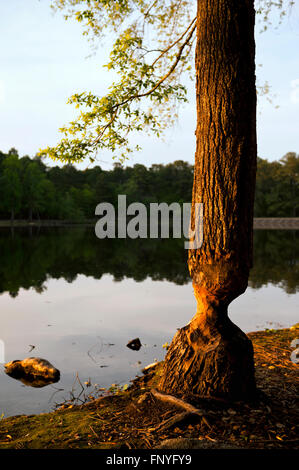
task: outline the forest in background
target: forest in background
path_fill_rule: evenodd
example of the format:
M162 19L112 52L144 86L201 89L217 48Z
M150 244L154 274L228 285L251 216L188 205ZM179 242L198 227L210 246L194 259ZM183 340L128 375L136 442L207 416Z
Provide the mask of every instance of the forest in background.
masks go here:
M190 203L192 198L193 166L186 162L179 160L169 164L155 164L148 168L141 164L125 167L115 162L112 170L104 170L99 166L80 171L70 164L60 167L56 166L52 167L46 165L40 157L31 158L27 156L20 158L16 149L12 148L7 154L0 151L0 220L17 219L32 221L33 219L56 220L65 220L81 222L93 219L96 205L102 202L109 202L117 206L117 196L124 193L127 197L127 203L140 202L147 204L152 202L181 203ZM254 217L299 217L299 155L294 152L289 152L278 161L270 162L266 159L258 158L258 163Z

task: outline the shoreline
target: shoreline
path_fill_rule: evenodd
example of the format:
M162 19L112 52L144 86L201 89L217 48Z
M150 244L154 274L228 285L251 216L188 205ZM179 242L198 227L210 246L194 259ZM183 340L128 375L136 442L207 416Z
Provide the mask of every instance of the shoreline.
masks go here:
M66 220L35 220L31 222L27 220L16 220L12 222L9 220L0 220L0 228L11 228L34 227L66 227L91 226L96 225L97 219L93 220L78 221ZM266 217L264 218L254 218L254 229L285 230L299 230L299 217L287 218L283 218L279 217L275 218L271 217Z
M299 323L289 328L253 332L247 334L253 343L255 355L255 365L257 386L261 393L261 399L254 404L236 403L220 403L211 399L201 399L196 405L206 411L205 418L198 423L191 420L184 423L179 421L173 426L166 425L170 415L178 416L176 407L157 401L150 391L157 387L161 373L163 362L159 363L134 380L127 390L96 398L82 405L77 405L67 402L55 411L34 415L19 415L0 419L0 448L31 449L48 448L145 449L237 448L256 449L299 448L298 428L298 411L296 405L299 389L298 365L290 360L292 350L289 343L299 337Z
M83 221L57 220L35 220L31 222L24 220L15 220L13 223L9 220L0 220L0 228L7 228L40 227L60 227L87 226L91 226L95 225L96 221L89 221L91 220Z

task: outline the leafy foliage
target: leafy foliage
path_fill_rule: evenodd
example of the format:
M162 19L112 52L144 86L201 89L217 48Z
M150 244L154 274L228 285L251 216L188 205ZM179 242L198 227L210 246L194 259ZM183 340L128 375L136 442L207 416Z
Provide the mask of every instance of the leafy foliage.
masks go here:
M269 162L265 159L258 159L258 164L255 201L255 217L295 217L299 216L299 155L293 152L289 152L279 161Z
M57 11L63 11L66 20L73 19L82 24L83 32L92 42L94 48L106 35L115 37L108 62L104 66L117 80L112 83L106 95L101 97L90 91L76 93L69 98L68 102L80 110L78 117L67 126L60 129L63 137L56 147L48 147L40 151L40 155L46 155L54 159L66 162L77 162L89 158L93 163L96 153L105 149L111 151L114 158L124 161L131 152L139 150L139 145L133 143L136 132L149 132L158 137L177 120L179 104L187 101L186 72L192 79L195 75L193 68L194 59L196 24L196 2L189 0L52 0L52 8ZM256 0L257 12L266 28L271 22L271 12L278 9L281 22L287 11L293 4L294 0ZM259 91L263 93L267 92L267 86L258 86Z
M116 39L112 47L108 63L103 66L119 79L112 83L106 96L100 97L90 92L77 93L70 97L69 102L81 110L78 118L67 127L60 129L64 137L56 147L43 150L40 154L64 161L76 162L88 157L93 161L93 153L99 150L108 149L123 162L130 152L139 150L139 146L130 144L129 137L136 132L144 131L153 133L159 137L163 130L173 123L177 116L178 103L186 101L186 87L180 80L182 73L191 69L192 57L196 26L194 3L190 0L168 1L124 0L111 1L69 0L56 0L53 5L58 9L67 9L66 19L73 18L83 24L84 34L95 40L102 39L104 34L112 31Z
M192 201L193 166L186 162L179 160L167 165L155 164L148 168L140 164L125 167L116 162L112 170L106 171L98 166L81 171L70 164L61 167L48 167L38 158L31 159L27 157L19 158L16 150L12 149L7 155L0 152L0 219L9 219L12 210L19 219L37 218L46 219L63 219L76 221L93 220L96 205L101 202L108 202L117 206L119 194L126 194L128 204L139 201L147 205L152 202L181 203ZM255 217L299 217L299 155L290 151L279 161L269 162L265 159L258 158L255 206Z
M151 202L191 202L193 176L193 166L180 160L168 165L154 165L149 169L142 165L137 164L132 167L124 167L116 162L112 171L104 171L99 166L82 171L69 164L61 168L57 167L48 167L36 156L33 160L28 157L19 158L16 152L13 156L0 153L0 209L0 219L7 219L11 210L11 198L12 191L18 191L18 203L14 208L15 212L19 219L32 219L32 213L34 218L80 221L93 219L96 205L101 202L109 202L117 206L118 194L126 194L128 204L138 201L147 204ZM8 178L7 168L10 164L9 180ZM16 185L18 180L20 188ZM13 180L15 185L10 185Z
M255 0L256 13L261 15L261 22L263 25L262 31L266 31L268 27L272 25L272 16L273 12L278 11L279 13L279 17L278 24L281 24L288 11L291 11L293 5L295 5L295 0Z
M13 221L15 213L20 209L22 197L21 174L21 167L20 162L17 155L13 149L13 151L8 154L2 165L3 169L3 173L0 177L0 186L5 196L2 201L3 207L4 208L11 213L11 218Z

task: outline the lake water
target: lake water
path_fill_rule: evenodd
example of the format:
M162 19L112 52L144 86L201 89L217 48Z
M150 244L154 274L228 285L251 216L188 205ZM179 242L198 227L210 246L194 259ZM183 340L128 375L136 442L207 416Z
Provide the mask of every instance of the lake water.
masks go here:
M0 230L0 337L5 347L5 362L32 356L45 358L60 370L61 378L58 383L38 389L26 386L5 374L0 364L0 415L32 414L52 410L56 404L75 396L81 399L96 389L109 387L113 384L126 385L148 364L164 357L163 344L171 341L176 329L188 323L196 308L186 263L187 253L181 240L100 240L95 237L93 227L62 229L4 229ZM229 317L246 332L270 328L288 327L299 321L299 231L255 230L254 245L254 266L247 291L230 305ZM126 347L127 342L138 336L143 344L138 352ZM77 377L85 387L83 393Z

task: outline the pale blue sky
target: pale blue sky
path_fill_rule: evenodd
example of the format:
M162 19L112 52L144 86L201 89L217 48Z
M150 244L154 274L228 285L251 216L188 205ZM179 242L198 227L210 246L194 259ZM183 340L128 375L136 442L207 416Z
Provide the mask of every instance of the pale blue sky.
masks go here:
M111 80L111 76L101 68L106 51L100 48L96 56L86 59L90 51L90 46L82 35L80 25L70 22L65 22L60 13L53 15L50 10L50 0L0 0L0 150L7 151L12 147L16 147L21 155L28 154L32 156L42 147L55 144L59 138L58 128L74 117L75 110L65 102L74 91L92 90L102 94ZM274 103L280 106L278 110L263 98L259 99L258 116L258 156L272 160L281 158L288 151L299 151L299 2L297 1L291 17L277 31L273 29L263 34L257 34L257 64L264 64L256 69L259 82L269 81L273 94L277 95ZM178 125L167 132L164 143L153 137L141 137L139 141L144 149L132 156L127 164L141 163L148 165L155 163L165 163L180 159L193 163L195 144L195 110L193 89L191 87L190 102L182 111ZM105 168L110 168L112 164L111 156L107 153L99 157L99 164Z

